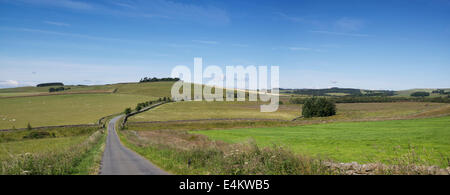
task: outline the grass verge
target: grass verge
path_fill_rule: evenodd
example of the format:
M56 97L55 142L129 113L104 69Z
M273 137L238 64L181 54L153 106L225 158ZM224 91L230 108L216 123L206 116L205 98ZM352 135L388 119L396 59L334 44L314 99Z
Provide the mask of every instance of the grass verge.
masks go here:
M99 165L99 157L101 160L101 153L105 138L104 130L102 129L86 135L73 136L56 138L44 138L28 139L20 141L15 141L0 143L2 150L1 154L0 171L0 175L57 175L80 174L95 174L96 170Z

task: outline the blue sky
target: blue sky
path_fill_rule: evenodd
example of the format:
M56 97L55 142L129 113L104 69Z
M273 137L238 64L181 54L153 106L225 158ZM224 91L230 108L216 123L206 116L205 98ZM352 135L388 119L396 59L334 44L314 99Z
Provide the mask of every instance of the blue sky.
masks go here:
M99 84L136 81L145 76L167 77L176 65L193 66L193 57L202 57L205 65L217 65L223 67L227 65L280 65L280 86L284 88L309 88L346 87L376 89L441 88L450 87L450 0L382 0L328 1L314 0L308 1L216 0L185 0L181 1L155 0L139 0L131 1L109 0L88 1L76 0L0 0L0 87L14 87L46 82L61 81L67 84Z

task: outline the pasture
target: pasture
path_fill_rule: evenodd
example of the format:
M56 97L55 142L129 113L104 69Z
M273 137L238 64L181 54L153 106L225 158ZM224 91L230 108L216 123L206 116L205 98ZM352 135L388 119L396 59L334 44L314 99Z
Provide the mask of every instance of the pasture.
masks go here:
M167 104L161 106L130 118L129 122L160 121L183 120L208 119L221 119L225 118L230 119L248 118L255 119L270 119L291 120L301 115L301 105L288 104L280 105L278 112L268 113L264 113L260 112L260 103L256 102L192 102L178 102ZM301 120L324 120L331 121L354 120L383 120L413 117L419 114L448 108L448 104L436 103L410 102L400 102L398 103L361 103L337 104L337 115L325 118L303 119Z
M0 129L25 128L29 122L33 127L44 126L83 124L95 124L101 117L122 112L126 107L135 107L138 102L152 100L151 97L139 95L121 94L73 94L69 95L61 95L41 96L31 97L9 98L0 98Z
M300 154L328 159L338 162L357 162L361 163L380 162L388 164L395 164L405 160L411 160L407 163L431 165L438 165L442 167L448 167L450 162L450 116L434 118L403 120L378 121L374 122L345 122L288 127L252 128L224 130L190 131L191 133L205 135L215 140L220 140L231 143L239 143L254 142L260 146L267 146L278 145Z

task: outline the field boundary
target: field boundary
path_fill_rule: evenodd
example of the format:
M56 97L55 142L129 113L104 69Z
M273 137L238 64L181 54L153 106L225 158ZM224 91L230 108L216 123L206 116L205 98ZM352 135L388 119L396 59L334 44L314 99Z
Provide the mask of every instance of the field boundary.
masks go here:
M76 125L66 125L48 126L34 127L30 130L37 130L53 128L59 128L76 127L101 127L100 125L96 124L80 124ZM1 132L18 131L29 130L26 128L20 128L16 129L0 129L0 133Z
M183 120L179 120L161 121L145 121L129 122L130 124L134 124L159 123L163 123L182 122L192 122L211 121L274 121L285 122L289 122L292 120L273 119L255 118L218 118L214 119L199 119Z
M124 116L123 119L123 120L120 127L121 128L125 127L126 124L128 120L128 118L135 115L149 110L153 108L157 107L166 103L168 102L161 102L157 104L155 104L153 105L142 109L138 111L135 111L129 114Z
M31 97L49 96L62 95L69 95L86 94L111 94L116 92L114 91L109 90L107 91L96 91L92 90L94 91L85 91L71 92L53 93L48 93L44 92L36 94L26 95L12 96L0 97L1 98L7 99L10 98L14 98Z

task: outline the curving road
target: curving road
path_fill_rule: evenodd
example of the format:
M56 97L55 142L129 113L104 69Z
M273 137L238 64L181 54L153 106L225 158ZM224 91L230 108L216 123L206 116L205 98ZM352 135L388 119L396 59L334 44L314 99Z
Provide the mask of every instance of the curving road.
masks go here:
M100 174L103 175L167 175L168 173L162 170L151 163L150 162L133 151L123 146L120 141L115 129L116 123L123 115L121 115L114 118L109 122L108 129L108 134L106 142L106 147L103 156L101 169Z

